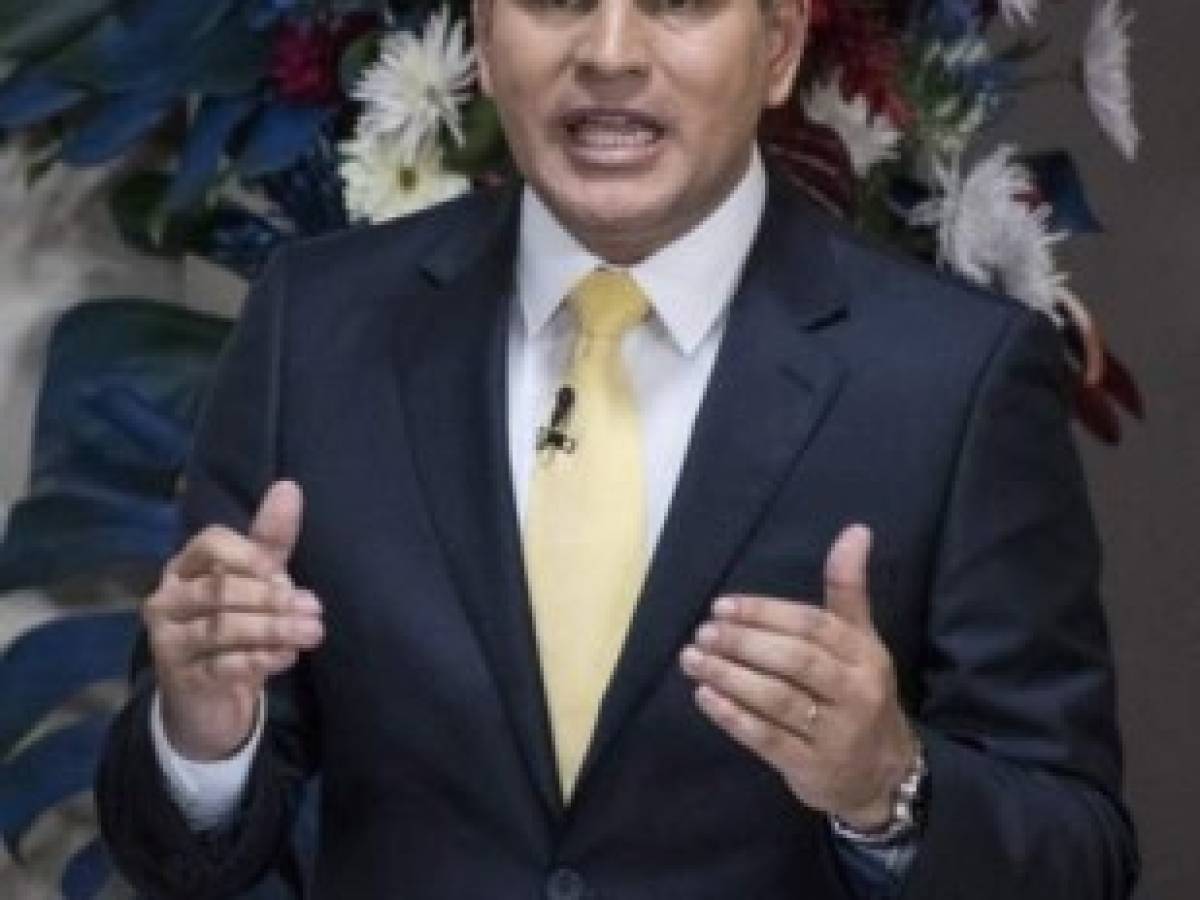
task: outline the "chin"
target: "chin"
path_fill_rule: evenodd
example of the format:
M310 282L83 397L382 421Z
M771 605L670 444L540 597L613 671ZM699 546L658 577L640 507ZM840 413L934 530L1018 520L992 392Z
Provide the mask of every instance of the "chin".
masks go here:
M671 216L672 203L657 188L661 186L641 181L628 183L589 184L585 189L573 191L562 197L564 209L572 220L591 227L625 231L634 234L654 233L662 230Z
M623 257L631 252L635 259L640 259L671 239L674 235L671 227L662 211L656 208L646 208L643 204L633 205L588 207L577 210L572 220L578 223L583 234L576 235L594 249L605 248L611 251L620 251ZM626 263L630 260L613 260Z

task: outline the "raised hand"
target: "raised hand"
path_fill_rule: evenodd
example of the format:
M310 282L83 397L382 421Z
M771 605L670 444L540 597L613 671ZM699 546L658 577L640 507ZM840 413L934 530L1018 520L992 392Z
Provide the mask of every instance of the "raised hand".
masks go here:
M296 589L285 571L300 531L303 501L299 486L290 481L277 481L266 491L246 536L224 526L210 526L193 537L165 567L160 584L142 608L158 685L162 693L164 728L173 747L187 758L209 761L229 756L246 741L255 723L257 699L268 676L293 666L300 652L314 648L323 638L322 606L312 592Z
M698 682L695 697L700 708L721 729L779 771L796 797L810 807L832 814L858 830L870 831L888 822L893 791L911 767L916 749L914 734L900 705L892 661L872 623L867 573L872 533L864 526L850 526L838 536L825 562L825 608L808 603L757 596L719 597L713 606L713 617L699 628L695 643L684 648L680 658L684 671Z

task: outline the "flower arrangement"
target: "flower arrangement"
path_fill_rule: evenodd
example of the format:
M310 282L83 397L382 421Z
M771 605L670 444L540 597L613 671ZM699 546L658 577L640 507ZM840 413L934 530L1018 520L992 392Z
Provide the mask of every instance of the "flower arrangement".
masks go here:
M130 235L169 250L195 249L252 275L274 243L294 233L310 233L407 214L506 174L503 139L489 104L475 89L474 57L463 16L444 6L430 11L367 1L248 0L244 2L73 2L65 15L24 0L0 22L0 52L22 62L0 90L0 125L11 132L58 122L60 136L43 141L35 168L56 160L87 166L128 154L149 133L167 134L175 169L130 183L146 219ZM1066 234L1096 229L1069 157L1061 153L1021 156L1006 146L970 167L964 164L984 128L1004 112L1028 82L1022 72L1043 43L1028 38L1039 16L1039 0L811 0L812 42L793 103L764 121L763 142L772 156L823 205L979 283L995 286L1049 315L1070 332L1081 370L1081 413L1094 432L1113 440L1119 430L1106 396L1140 413L1136 391L1122 367L1106 354L1094 323L1054 263L1053 248ZM1101 128L1123 155L1133 160L1138 144L1128 69L1130 16L1116 0L1094 0L1092 23L1082 43L1077 79ZM253 186L271 201L266 215L221 198L231 179ZM998 52L987 35L996 17L1016 38ZM145 197L150 185L161 189L162 197Z
M445 168L439 135L443 127L455 147L463 145L462 107L469 101L475 77L474 51L466 47L465 24L461 19L451 25L447 8L433 12L420 36L402 29L381 38L377 61L367 67L351 91L351 97L363 104L354 137L340 144L343 160L340 170L347 210L352 216L377 222L410 213L462 193L470 188L469 179L462 173Z
M442 7L377 0L69 0L54 4L15 0L0 15L0 57L14 60L14 70L0 86L0 134L22 135L31 147L33 174L57 162L85 167L158 150L157 163L128 177L112 199L129 239L162 252L198 252L251 277L277 241L407 214L512 174L494 109L478 91L464 0ZM1114 403L1139 416L1142 403L1129 373L1106 350L1095 323L1056 265L1054 248L1069 235L1099 230L1069 155L1059 150L1026 155L1006 146L979 160L984 132L1032 85L1048 79L1028 72L1049 40L1037 32L1041 0L810 0L811 40L792 103L763 119L762 144L777 164L826 208L974 282L998 288L1048 315L1062 328L1079 373L1076 410L1092 433L1113 442L1121 433ZM1131 16L1117 0L1074 0L1093 4L1091 24L1081 41L1076 72L1057 80L1079 86L1103 134L1131 161L1138 147L1128 63Z

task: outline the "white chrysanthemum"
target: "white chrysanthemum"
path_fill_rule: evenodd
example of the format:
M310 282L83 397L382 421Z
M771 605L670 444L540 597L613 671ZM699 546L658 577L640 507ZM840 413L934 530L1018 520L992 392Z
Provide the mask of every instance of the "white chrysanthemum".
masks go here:
M1039 0L1000 0L1000 10L1005 23L1009 26L1019 25L1024 26L1030 26L1034 23L1038 10Z
M367 69L352 92L352 96L367 104L358 126L360 134L372 136L386 135L407 152L410 160L414 158L419 147L436 134L439 125L444 124L459 143L463 140L459 110L470 97L470 88L475 78L475 50L465 46L464 22L458 19L451 28L448 11L444 7L432 14L421 36L405 31L390 34L383 39L379 60Z
M361 135L340 145L343 157L340 167L346 209L353 220L367 219L375 223L414 213L463 193L469 189L470 183L464 175L448 171L442 165L440 148L434 139L419 145L414 155L393 135Z
M841 71L835 71L827 81L815 83L805 98L804 106L808 119L831 128L839 137L847 150L856 175L863 178L876 164L895 157L901 134L885 115L871 113L865 96L858 94L851 100L846 99L841 88Z
M1057 271L1051 249L1064 235L1047 233L1049 206L1042 204L1032 208L1024 199L1035 192L1029 173L1012 159L1015 149L1006 145L980 162L964 177L957 159L951 165L937 164L936 177L941 195L910 210L909 217L911 224L936 227L940 261L968 279L980 285L998 287L1001 291L1057 319L1054 307L1063 289L1064 276Z
M1133 161L1136 157L1140 134L1133 116L1132 84L1129 69L1130 41L1128 31L1134 17L1132 12L1122 13L1118 0L1097 0L1085 42L1082 65L1084 86L1090 107L1100 126L1127 159Z

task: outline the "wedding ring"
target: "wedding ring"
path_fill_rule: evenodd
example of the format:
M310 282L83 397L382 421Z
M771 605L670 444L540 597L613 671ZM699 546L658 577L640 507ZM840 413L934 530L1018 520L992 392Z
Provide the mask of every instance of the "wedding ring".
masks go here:
M815 700L811 700L805 716L804 730L805 736L811 737L815 731L819 717L819 705Z

